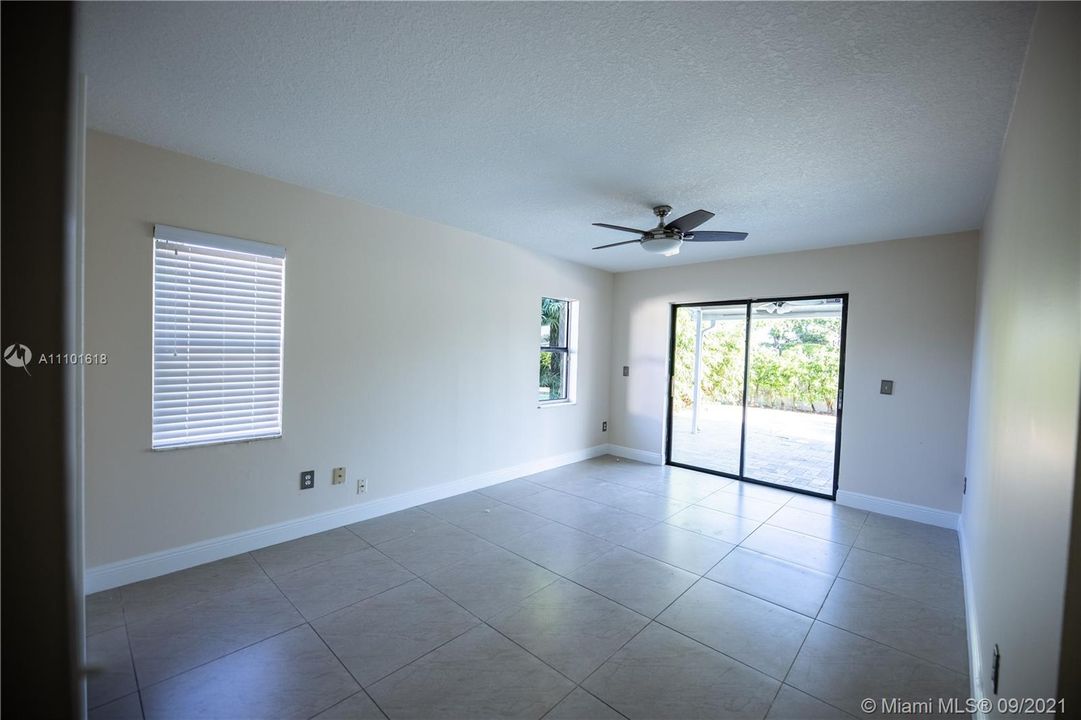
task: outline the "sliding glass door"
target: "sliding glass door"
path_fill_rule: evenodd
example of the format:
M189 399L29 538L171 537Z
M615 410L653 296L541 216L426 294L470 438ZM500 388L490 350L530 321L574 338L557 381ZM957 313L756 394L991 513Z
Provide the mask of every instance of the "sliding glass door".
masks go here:
M843 385L843 359L847 296L841 295L809 298L776 298L673 306L667 460L672 464L829 497L835 496Z
M745 302L739 304L680 307L675 308L676 342L673 361L672 435L679 440L672 444L671 461L729 474L739 474L740 467L743 418L747 307Z

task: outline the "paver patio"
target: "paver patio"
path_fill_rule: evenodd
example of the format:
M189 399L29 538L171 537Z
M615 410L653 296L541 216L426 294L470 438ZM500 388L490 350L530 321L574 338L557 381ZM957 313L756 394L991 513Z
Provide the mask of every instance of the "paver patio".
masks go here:
M826 494L832 494L836 416L805 412L749 407L747 411L747 435L745 455L745 475L750 478ZM703 402L700 407L697 433L690 433L691 410L677 412L673 418L673 461L702 468L738 474L742 410L740 406Z

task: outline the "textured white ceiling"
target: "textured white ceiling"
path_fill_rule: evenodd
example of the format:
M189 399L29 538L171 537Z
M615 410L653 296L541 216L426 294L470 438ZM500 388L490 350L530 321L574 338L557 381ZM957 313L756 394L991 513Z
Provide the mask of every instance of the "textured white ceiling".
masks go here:
M80 61L89 78L89 118L95 128L276 178L457 226L565 258L615 271L970 229L982 223L1035 6L997 3L393 3L79 3ZM596 221L643 227L652 225L651 205L670 203L676 215L701 207L718 213L703 229L749 231L745 243L689 244L673 259L650 255L634 245L594 252L589 247L632 237L589 226Z

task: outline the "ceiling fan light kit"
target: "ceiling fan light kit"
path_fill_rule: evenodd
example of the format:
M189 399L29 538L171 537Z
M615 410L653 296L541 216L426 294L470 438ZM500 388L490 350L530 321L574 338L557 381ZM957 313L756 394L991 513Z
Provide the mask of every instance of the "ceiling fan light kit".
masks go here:
M662 237L658 238L650 237L641 240L641 246L645 251L666 256L672 256L678 254L683 241L680 237Z
M664 219L672 210L671 206L661 205L653 208L653 212L659 219L658 225L652 230L644 230L603 223L594 223L595 226L638 234L639 239L625 241L594 247L594 250L629 244L637 243L647 252L669 256L678 254L683 242L702 242L739 241L748 237L746 232L709 231L691 232L696 228L714 217L714 213L704 210L697 210L665 224Z

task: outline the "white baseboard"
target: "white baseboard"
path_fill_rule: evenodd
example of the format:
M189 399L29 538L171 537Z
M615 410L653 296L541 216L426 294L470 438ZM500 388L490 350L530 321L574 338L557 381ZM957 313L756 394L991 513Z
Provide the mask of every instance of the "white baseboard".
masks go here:
M84 587L88 594L151 578L324 531L493 485L520 477L610 453L610 445L599 445L581 450L539 459L379 499L191 544L86 569Z
M663 455L660 453L631 448L613 444L607 445L607 452L612 455L649 464L658 465L664 465Z
M982 647L980 643L979 626L972 579L968 548L963 523L959 521L957 528L960 547L966 618L968 648L969 652L969 672L971 697L978 700L987 697L984 690L983 683L982 660ZM975 720L985 720L989 714L978 711L974 713Z
M848 491L838 490L836 500L838 504L900 518L951 529L958 529L959 513L947 511L929 507Z

